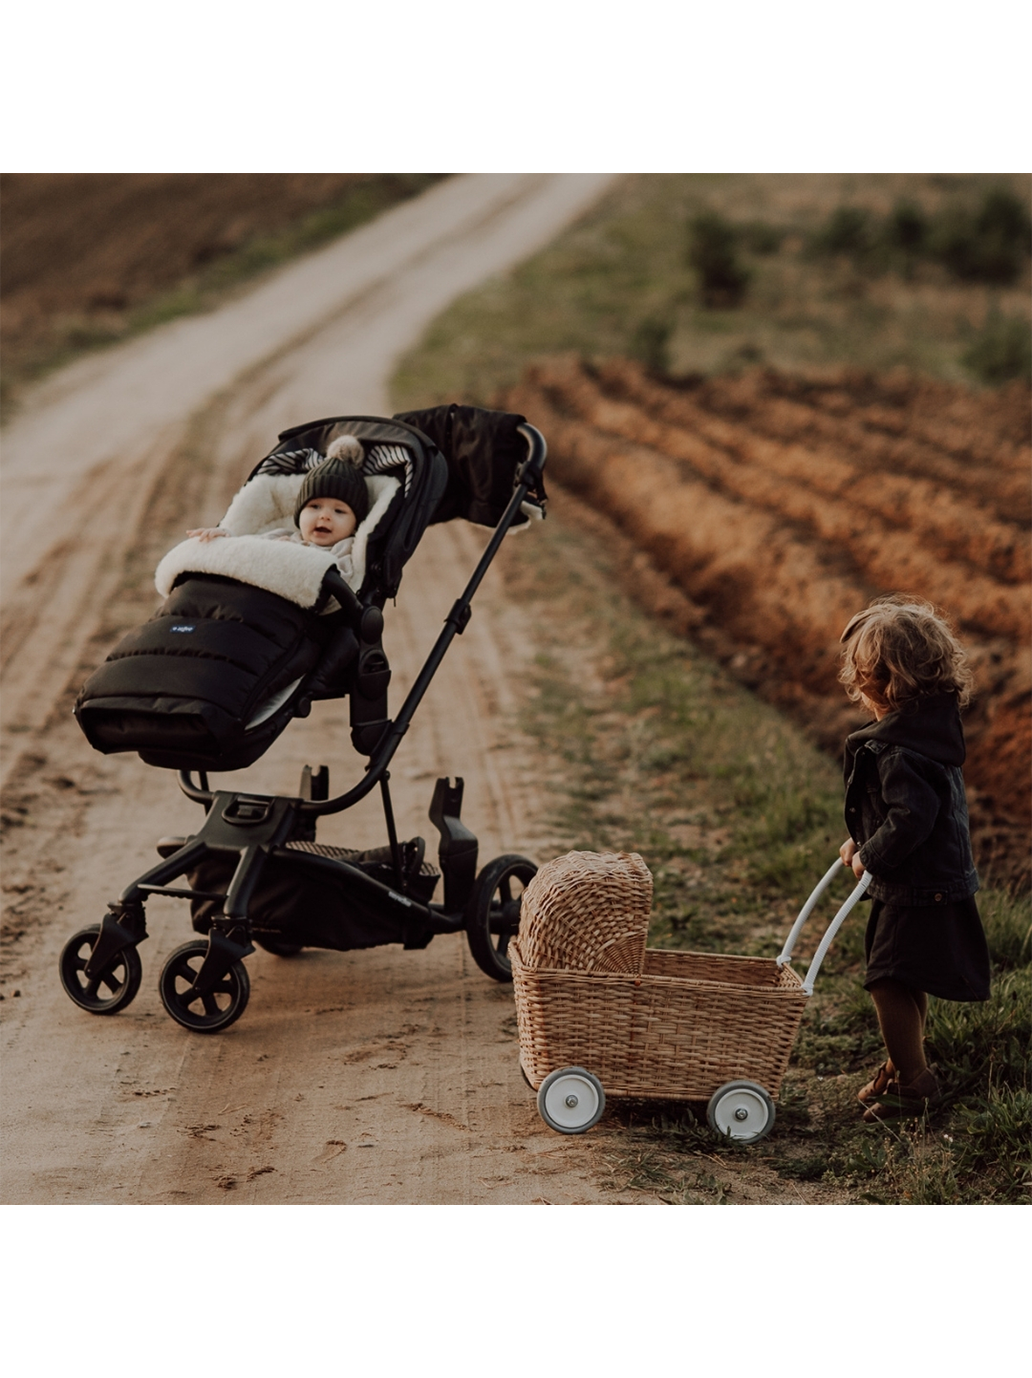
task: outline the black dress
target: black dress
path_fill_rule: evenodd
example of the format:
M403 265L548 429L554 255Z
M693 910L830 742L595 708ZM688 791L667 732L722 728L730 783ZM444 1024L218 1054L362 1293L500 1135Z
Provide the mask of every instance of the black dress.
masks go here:
M871 910L865 941L867 968L864 986L886 978L941 998L960 1001L988 1000L991 964L975 897L979 882L972 858L962 767L966 752L956 693L940 693L921 698L852 733L845 744L846 822L863 864L871 871Z
M947 905L906 906L873 899L865 937L866 971L864 986L869 989L876 980L888 978L940 998L957 1001L984 1001L990 997L990 965L987 944L974 895Z

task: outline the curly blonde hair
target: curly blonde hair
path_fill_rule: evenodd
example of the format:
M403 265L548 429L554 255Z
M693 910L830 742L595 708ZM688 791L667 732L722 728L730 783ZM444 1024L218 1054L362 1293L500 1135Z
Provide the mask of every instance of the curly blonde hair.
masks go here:
M936 693L956 691L961 708L970 701L973 679L965 653L942 612L929 603L902 593L879 598L851 619L842 633L843 663L839 678L851 700L859 702L863 695L892 712L915 700Z

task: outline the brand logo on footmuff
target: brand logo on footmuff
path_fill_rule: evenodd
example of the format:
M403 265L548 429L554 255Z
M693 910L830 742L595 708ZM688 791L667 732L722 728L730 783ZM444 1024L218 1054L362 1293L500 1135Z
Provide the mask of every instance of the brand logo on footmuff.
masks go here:
M192 633L196 628L192 625L173 625L170 629L171 632L176 633Z

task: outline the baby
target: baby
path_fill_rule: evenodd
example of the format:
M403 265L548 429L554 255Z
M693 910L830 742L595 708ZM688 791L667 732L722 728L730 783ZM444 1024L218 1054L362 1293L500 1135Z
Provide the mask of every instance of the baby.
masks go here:
M282 540L329 549L344 579L353 574L352 555L355 531L370 509L368 491L360 470L363 454L361 445L353 436L341 437L330 446L330 455L308 473L298 494L294 515L294 528L278 528L261 534L261 539ZM222 527L193 529L186 534L204 541L232 535Z

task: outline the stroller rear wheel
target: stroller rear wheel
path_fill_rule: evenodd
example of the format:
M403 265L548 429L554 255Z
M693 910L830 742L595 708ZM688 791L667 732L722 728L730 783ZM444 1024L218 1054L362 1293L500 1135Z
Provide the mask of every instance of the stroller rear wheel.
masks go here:
M130 1004L138 992L142 978L142 964L136 948L132 946L121 949L110 958L102 972L94 978L87 978L85 970L100 932L100 924L95 924L81 930L67 942L61 954L59 964L60 979L67 994L82 1010L101 1015L113 1014Z
M208 941L196 938L175 950L167 960L159 979L159 994L167 1013L182 1026L193 1031L211 1033L222 1031L238 1019L247 1006L250 991L248 974L242 962L236 962L209 993L199 994L192 990L208 948Z
M497 858L484 867L477 878L467 906L465 927L472 956L482 971L494 979L505 983L512 980L511 964L507 955L509 941L517 934L522 892L537 871L536 865L524 856L509 854Z

